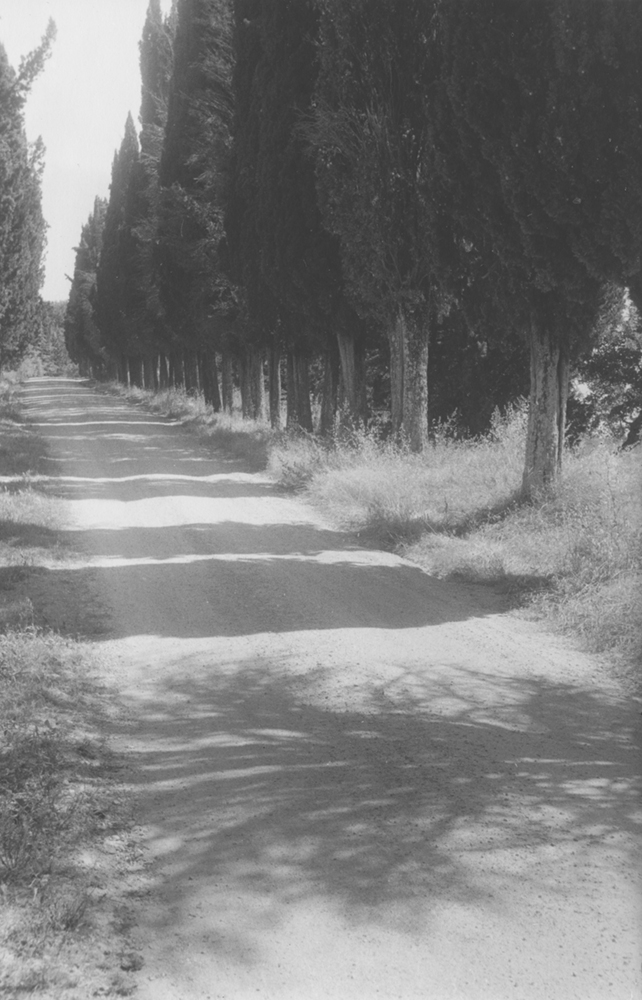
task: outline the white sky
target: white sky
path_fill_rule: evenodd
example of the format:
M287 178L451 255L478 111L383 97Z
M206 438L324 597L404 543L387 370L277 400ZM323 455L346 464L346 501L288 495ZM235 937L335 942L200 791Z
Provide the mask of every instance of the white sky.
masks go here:
M51 58L32 89L26 109L27 135L32 140L41 135L47 148L43 184L43 213L49 225L45 284L41 294L46 300L66 300L70 286L64 274L72 275L75 257L73 249L78 243L81 227L90 215L95 195L108 196L113 155L122 140L127 112L131 111L137 126L140 102L139 44L149 0L0 0L0 39L13 66L17 69L20 58L38 45L51 16L59 29ZM163 10L167 11L171 0L163 0Z

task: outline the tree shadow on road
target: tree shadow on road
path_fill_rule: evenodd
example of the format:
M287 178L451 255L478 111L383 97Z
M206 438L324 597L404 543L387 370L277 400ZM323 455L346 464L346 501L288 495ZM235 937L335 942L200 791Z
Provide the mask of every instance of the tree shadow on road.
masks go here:
M164 859L159 886L169 906L159 923L169 924L205 883L225 898L260 900L256 915L246 919L255 930L279 924L298 901L324 899L352 923L383 924L410 934L418 914L428 915L441 901L468 906L484 905L506 889L507 870L500 860L512 855L512 880L527 897L550 886L551 869L542 862L551 846L560 849L557 891L564 897L569 870L590 866L594 850L618 852L622 840L642 832L638 779L639 749L622 725L622 706L597 694L561 683L503 678L498 707L482 709L472 693L477 682L492 686L494 680L462 668L456 672L461 689L458 709L452 709L452 690L401 679L394 689L360 692L354 708L324 707L324 677L286 675L288 665L247 664L242 670L219 665L196 679L172 680L157 701L142 702L139 713L122 735L135 742L135 797L152 826L151 843ZM451 698L451 711L441 715L432 710L443 694ZM238 920L227 929L226 949L233 938L241 952ZM466 705L466 683L472 695Z

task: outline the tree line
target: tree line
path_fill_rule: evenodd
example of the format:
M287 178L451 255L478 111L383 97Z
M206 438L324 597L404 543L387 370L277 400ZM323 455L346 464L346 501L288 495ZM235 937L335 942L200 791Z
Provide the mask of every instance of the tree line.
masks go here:
M42 70L49 55L56 31L54 24L51 20L39 46L22 59L17 71L10 65L4 48L0 43L0 369L16 364L35 340L49 336L51 313L39 294L42 283L46 225L42 214L41 184L44 161L44 149L41 139L31 145L27 140L24 124L24 108L32 84Z
M153 388L174 385L201 391L215 410L229 409L237 385L245 415L281 424L284 397L287 426L328 433L389 414L389 431L416 451L428 444L431 425L457 411L463 432L478 433L487 426L494 407L531 393L523 486L526 495L552 481L561 461L570 375L626 289L639 311L642 307L642 6L637 0L336 0L178 0L166 17L158 0L150 0L140 46L142 97L138 132L130 115L113 166L109 200L97 199L81 235L66 316L67 348L84 373Z

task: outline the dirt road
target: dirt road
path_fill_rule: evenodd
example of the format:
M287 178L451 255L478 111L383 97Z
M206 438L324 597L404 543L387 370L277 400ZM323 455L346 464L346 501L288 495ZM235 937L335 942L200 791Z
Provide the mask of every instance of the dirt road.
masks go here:
M61 578L53 624L95 634L128 713L114 737L132 765L132 785L151 865L151 891L139 912L145 964L139 974L141 1000L195 1000L199 998L286 1000L456 1000L630 1000L641 996L642 893L640 883L639 708L596 663L526 622L510 617L470 588L439 582L393 555L363 550L259 475L207 447L177 425L72 381L34 380L24 390L28 409L58 461L53 487L69 501L69 537L86 556Z

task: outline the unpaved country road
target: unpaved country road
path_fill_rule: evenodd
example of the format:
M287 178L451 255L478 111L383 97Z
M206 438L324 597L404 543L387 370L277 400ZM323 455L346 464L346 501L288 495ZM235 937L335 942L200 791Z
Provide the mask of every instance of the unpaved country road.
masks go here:
M23 391L29 412L58 460L53 488L70 502L70 538L86 555L67 580L69 628L90 609L103 632L97 637L127 710L114 736L132 766L132 787L151 863L151 892L139 910L145 965L139 973L139 999L368 1000L505 1000L637 1000L641 995L642 896L640 883L639 708L595 662L465 588L437 581L397 557L358 548L350 537L328 529L310 509L277 491L266 479L207 447L180 427L74 381L34 380Z

